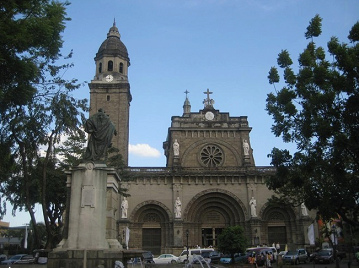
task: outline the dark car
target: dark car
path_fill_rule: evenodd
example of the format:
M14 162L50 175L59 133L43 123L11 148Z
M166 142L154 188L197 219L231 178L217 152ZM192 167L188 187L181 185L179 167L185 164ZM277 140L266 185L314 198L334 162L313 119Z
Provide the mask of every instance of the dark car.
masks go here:
M53 250L49 249L37 249L33 251L33 254L35 258L35 263L40 264L46 264L48 260L48 254Z
M26 254L17 254L6 260L2 261L1 262L2 265L7 264L13 264L17 262L23 258L25 256L29 256ZM30 256L32 256L31 254Z
M143 263L154 263L153 257L154 257L152 253L153 252L147 251L149 252L143 252L142 255L143 259Z
M314 256L314 261L316 264L323 263L332 263L334 262L334 258L333 251L332 249L323 249L319 251L318 251L315 257Z
M233 260L231 254L226 254L222 256L219 261L220 263L229 264L233 263Z
M305 263L309 260L308 255L305 249L299 249L292 251L288 251L283 257L282 259L284 264L294 264Z
M26 255L24 256L20 259L13 263L16 264L31 264L35 263L35 258L34 256L29 254L30 255Z
M205 263L211 263L212 261L210 257L210 253L211 253L213 252L208 252L209 251L205 252L202 252L200 256L203 258L195 258L193 259L193 263L196 264L200 262Z
M211 263L218 263L220 259L223 255L223 254L217 251L214 251L210 252L209 256L211 260Z
M235 261L236 263L240 263L247 264L248 263L248 259L250 255L251 254L245 253L237 253L239 254L235 255Z

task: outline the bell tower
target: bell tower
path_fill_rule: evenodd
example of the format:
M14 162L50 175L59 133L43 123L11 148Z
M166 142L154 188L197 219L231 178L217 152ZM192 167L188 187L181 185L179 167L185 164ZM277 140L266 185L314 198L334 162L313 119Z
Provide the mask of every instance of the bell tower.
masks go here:
M101 45L95 57L96 71L93 80L89 83L90 93L90 116L94 114L101 108L107 113L115 126L118 134L113 139L112 146L118 148L123 158L125 165L128 165L129 122L129 110L132 97L130 91L130 85L128 79L128 69L130 62L127 49L120 39L121 36L114 20L113 26L109 30L107 38Z

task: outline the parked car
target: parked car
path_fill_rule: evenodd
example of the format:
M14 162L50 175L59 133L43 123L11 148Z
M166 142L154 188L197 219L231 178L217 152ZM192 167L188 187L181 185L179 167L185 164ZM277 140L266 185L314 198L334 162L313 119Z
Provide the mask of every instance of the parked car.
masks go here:
M1 263L2 265L7 264L13 264L22 259L23 258L25 258L23 257L28 255L26 254L17 254L6 260L1 261Z
M223 254L217 251L213 251L209 253L209 256L211 260L211 263L218 263L220 259L223 255Z
M172 254L162 254L157 257L158 258L153 258L154 263L157 264L162 264L177 263L178 259L178 257Z
M299 250L289 251L284 255L282 259L284 264L295 264L304 263L308 262L308 255L305 249L297 249Z
M1 262L2 261L7 259L7 255L3 254L0 254L0 264Z
M207 251L203 252L202 251L201 255L206 263L211 263L210 253L212 253L212 250L211 252Z
M231 264L233 260L232 259L231 255L230 254L226 254L224 255L220 258L219 262L225 264Z
M33 251L33 255L35 258L35 263L40 264L46 264L48 260L48 254L53 250L51 249L37 249Z
M314 261L316 264L323 263L333 263L335 258L334 259L333 250L331 249L323 249L319 251L318 251L315 257L314 256Z
M146 252L144 252L142 253L143 263L154 263L153 257L154 257L152 253L153 252L148 251Z
M14 262L14 264L31 264L35 263L35 257L32 255L29 254L22 257L22 258Z
M193 261L193 256L196 255L200 255L205 252L211 252L215 250L212 248L194 248L196 249L183 250L179 257L178 261L179 263L183 263L187 262L187 256L190 263Z
M222 263L226 264L237 263L247 263L248 259L248 254L246 253L235 253L233 257L229 254L224 255L221 257L219 262Z
M288 251L281 251L278 253L278 257L279 256L283 257Z
M235 255L235 262L238 263L246 264L248 263L248 259L249 255L248 253L237 253L239 254Z
M211 261L210 258L204 258L202 255L201 253L201 255L193 255L192 262L193 264L197 264L201 263L203 264L208 263L208 265ZM207 254L203 254L204 255L205 255Z

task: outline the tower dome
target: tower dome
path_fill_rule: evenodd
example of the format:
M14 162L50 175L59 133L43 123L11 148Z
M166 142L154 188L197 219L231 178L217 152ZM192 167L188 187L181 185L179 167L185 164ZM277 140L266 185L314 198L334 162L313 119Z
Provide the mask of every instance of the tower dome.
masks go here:
M130 66L130 60L128 54L127 48L126 47L120 39L121 36L114 20L113 26L109 29L108 35L107 33L107 38L101 45L97 53L96 54L95 61L97 61L101 59L105 56L119 57L127 61L127 65Z

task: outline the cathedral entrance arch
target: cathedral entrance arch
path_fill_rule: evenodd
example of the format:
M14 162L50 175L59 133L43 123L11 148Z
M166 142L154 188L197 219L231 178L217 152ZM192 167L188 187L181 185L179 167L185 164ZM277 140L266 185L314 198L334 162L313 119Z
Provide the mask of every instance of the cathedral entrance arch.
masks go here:
M166 246L170 242L169 239L170 230L169 226L170 212L168 208L161 203L156 201L147 201L140 204L135 208L134 213L133 220L137 223L135 229L137 229L137 233L140 238L138 242L141 244L140 248L150 251L154 254L157 255L161 254L161 247Z
M267 226L263 226L266 230L267 237L262 237L262 242L271 245L274 243L280 245L280 250L284 250L285 246L286 245L292 242L289 238L292 237L293 228L292 227L292 220L294 220L294 215L292 211L287 209L276 207L269 206L265 206L263 209L263 223Z
M240 225L244 226L245 216L245 208L242 202L232 193L228 191L220 189L209 189L201 192L191 199L184 212L184 220L188 225L191 235L189 243L192 246L199 245L203 247L216 246L217 242L217 238L224 228L229 226Z

